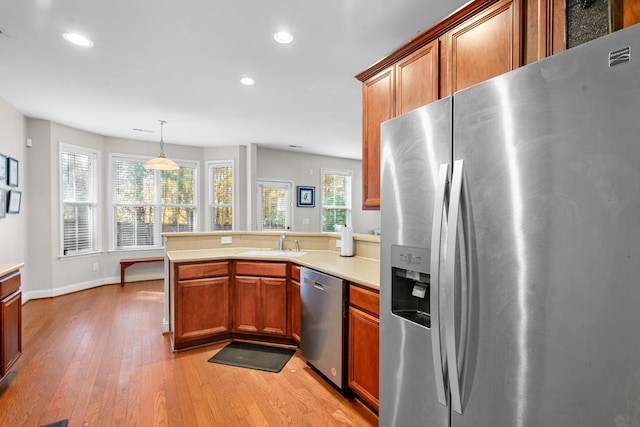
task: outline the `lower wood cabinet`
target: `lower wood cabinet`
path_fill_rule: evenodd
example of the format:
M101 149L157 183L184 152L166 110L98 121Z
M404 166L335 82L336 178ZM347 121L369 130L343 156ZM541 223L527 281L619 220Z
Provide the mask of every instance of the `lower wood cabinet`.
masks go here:
M286 263L244 262L236 262L236 274L232 289L233 313L233 331L236 332L287 336L287 284Z
M288 299L289 299L289 313L291 328L291 336L293 340L298 346L300 345L301 317L300 288L300 267L293 264L291 266L291 276Z
M207 263L180 264L175 267L175 277L171 292L172 304L172 335L174 348L179 349L205 342L214 337L230 332L230 271L228 262L211 262Z
M20 356L22 351L22 342L21 337L22 327L21 323L22 317L22 306L20 286L20 272L15 272L0 278L0 379L4 377Z
M349 343L348 352L348 384L350 389L364 401L377 411L379 406L379 293L350 283L349 288L349 326L348 339Z

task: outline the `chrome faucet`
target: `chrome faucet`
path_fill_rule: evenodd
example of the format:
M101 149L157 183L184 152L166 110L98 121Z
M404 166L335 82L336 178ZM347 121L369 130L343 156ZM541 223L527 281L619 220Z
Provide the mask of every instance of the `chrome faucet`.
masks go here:
M282 234L279 239L279 250L284 250L284 241L286 237L286 235L284 234Z

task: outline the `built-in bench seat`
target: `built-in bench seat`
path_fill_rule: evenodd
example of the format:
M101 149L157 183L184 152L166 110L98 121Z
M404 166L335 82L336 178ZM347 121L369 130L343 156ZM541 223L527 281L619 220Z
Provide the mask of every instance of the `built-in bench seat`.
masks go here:
M157 262L164 262L164 257L149 257L145 258L140 258L120 259L120 282L121 286L124 286L125 280L125 269L134 264L140 263Z

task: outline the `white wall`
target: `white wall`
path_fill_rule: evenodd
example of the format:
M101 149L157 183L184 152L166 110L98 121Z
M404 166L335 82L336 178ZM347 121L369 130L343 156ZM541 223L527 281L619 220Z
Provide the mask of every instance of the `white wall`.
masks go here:
M27 238L27 226L29 207L32 197L29 190L29 183L26 172L29 167L26 151L26 118L0 97L0 153L6 156L16 158L19 162L18 188L8 187L6 179L0 182L0 187L8 191L12 188L22 191L21 210L20 214L7 214L5 218L0 219L0 263L27 263L28 259ZM28 271L25 267L22 271L23 290L28 280Z
M362 170L361 161L335 157L305 154L289 151L275 150L257 147L257 166L256 179L293 181L293 231L306 232L320 232L322 228L320 206L321 170L325 168L352 171L352 224L354 232L367 234L380 227L380 211L365 211L361 209L362 193ZM316 202L314 208L297 208L296 203L296 186L314 186L316 190ZM303 224L303 219L309 219L309 224Z

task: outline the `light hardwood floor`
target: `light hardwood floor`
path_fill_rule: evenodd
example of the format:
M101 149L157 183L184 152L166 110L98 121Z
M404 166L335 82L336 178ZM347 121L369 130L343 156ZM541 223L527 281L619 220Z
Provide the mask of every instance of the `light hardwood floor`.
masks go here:
M163 302L162 281L129 283L124 287L110 285L55 298L30 301L23 306L23 353L0 386L0 426L36 426L67 418L70 426L364 426L377 425L377 417L359 401L346 399L309 368L297 352L279 374L210 363L206 361L227 343L223 343L176 353L171 352L168 336L161 333Z

